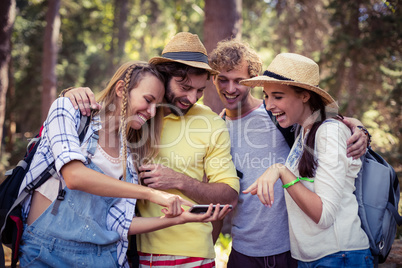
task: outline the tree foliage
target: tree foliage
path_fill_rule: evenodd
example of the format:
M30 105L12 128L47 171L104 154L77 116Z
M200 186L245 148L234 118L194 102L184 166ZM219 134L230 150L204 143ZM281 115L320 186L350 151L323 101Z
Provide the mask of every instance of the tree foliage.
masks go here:
M400 125L402 117L401 86L402 71L401 67L402 45L402 34L400 30L402 25L401 6L396 6L397 2L385 1L361 0L357 1L330 1L326 9L331 13L330 21L333 31L328 47L321 56L322 64L328 69L327 86L340 102L346 115L355 116L362 119L363 123L368 126L373 135L373 144L379 148L391 158L397 166L400 162L402 145L399 141L401 136L401 129Z
M401 61L402 37L402 23L401 6L398 1L374 0L266 0L262 1L242 0L242 14L241 37L255 48L263 59L264 69L277 53L284 52L294 52L306 55L317 61L321 67L322 87L327 89L338 99L343 115L359 117L373 135L373 145L384 152L396 167L401 164L402 102L402 65ZM209 33L204 31L205 15L205 2L193 0L164 1L160 0L78 0L61 2L60 10L61 22L58 59L56 69L58 90L72 86L87 86L98 92L106 85L107 79L118 65L129 60L146 60L161 53L165 44L177 31L189 31L198 34L204 42ZM41 68L43 53L43 39L46 13L48 4L47 0L18 0L17 5L18 12L12 37L12 62L10 74L11 80L7 102L6 126L16 124L16 134L29 136L38 130L41 124L40 120ZM10 152L20 157L21 153L17 153L17 145L9 147ZM256 95L261 94L261 90L256 88ZM222 18L226 15L222 9Z

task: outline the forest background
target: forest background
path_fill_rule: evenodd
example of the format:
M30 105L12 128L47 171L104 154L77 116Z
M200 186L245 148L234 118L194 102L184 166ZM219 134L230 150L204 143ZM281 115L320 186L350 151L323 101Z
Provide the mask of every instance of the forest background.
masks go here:
M2 34L0 38L0 62L1 66L0 103L1 157L0 172L15 164L20 159L28 139L38 132L52 101L62 89L72 86L88 86L96 92L101 91L120 63L130 60L145 60L161 54L164 46L176 32L187 31L198 34L210 52L220 40L232 37L245 40L261 55L264 70L276 54L283 52L295 52L310 57L319 63L321 71L321 87L328 89L339 102L342 114L359 118L372 134L372 147L383 155L401 174L402 170L402 60L402 28L401 1L369 0L259 0L178 0L174 1L154 0L17 0L1 0L0 9ZM222 106L212 85L208 86L203 101L218 113ZM255 94L261 97L261 88L255 88Z
M4 177L4 171L18 162L24 153L28 139L38 132L52 101L62 89L72 86L88 86L96 92L102 90L117 67L128 60L146 60L161 54L164 46L174 34L183 30L198 34L210 53L218 41L228 38L241 38L248 43L261 55L264 70L276 54L283 52L295 52L310 57L319 63L321 72L321 87L327 89L338 101L343 115L359 118L372 134L372 147L393 165L401 179L402 169L402 60L402 1L370 0L180 0L173 1L154 0L0 0L0 183ZM213 85L209 84L201 101L219 113L222 107ZM253 94L261 98L261 88L256 88Z

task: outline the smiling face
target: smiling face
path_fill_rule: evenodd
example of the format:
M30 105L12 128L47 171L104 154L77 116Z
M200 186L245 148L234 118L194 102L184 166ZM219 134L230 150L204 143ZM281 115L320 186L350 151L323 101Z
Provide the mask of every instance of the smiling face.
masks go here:
M151 118L155 116L156 110L156 105L162 101L164 93L164 86L162 82L157 78L155 76L148 73L149 74L145 74L136 87L129 91L128 98L128 124L131 128L136 129L140 129L145 122Z
M242 80L250 78L247 62L243 61L239 67L234 69L228 70L219 70L220 72L213 80L215 86L216 86L218 94L225 108L230 111L234 114L239 115L246 111L247 111L252 107L248 107L250 103L251 93L250 95L251 88L238 83Z
M306 121L312 114L312 110L308 102L310 96L309 92L305 90L298 94L292 87L286 85L280 84L264 84L264 96L267 110L271 111L276 118L281 127L285 128L291 126L295 124L303 125Z
M202 97L204 90L206 86L206 82L209 74L195 75L197 74L188 74L186 79L183 80L181 77L177 77L173 76L170 80L167 86L166 91L165 98L168 104L172 105L175 107L170 107L170 111L175 114L180 116L186 114L191 107Z

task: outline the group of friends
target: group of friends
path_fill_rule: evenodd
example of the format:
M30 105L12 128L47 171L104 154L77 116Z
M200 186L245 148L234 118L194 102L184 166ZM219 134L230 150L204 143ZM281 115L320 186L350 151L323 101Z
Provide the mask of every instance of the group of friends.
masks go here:
M42 141L21 188L30 183L54 160L57 172L26 201L22 209L25 221L20 251L20 267L129 267L127 253L130 235L135 235L140 267L215 267L214 244L221 230L224 218L228 215L233 246L226 267L373 267L367 236L361 228L357 202L353 194L355 178L361 166L360 156L365 153L368 140L359 120L338 115L338 104L327 92L319 87L319 68L316 62L304 56L292 53L279 53L262 75L262 60L247 43L234 39L221 41L209 55L197 35L182 31L175 35L164 48L162 55L145 62L128 62L118 69L97 100L89 88L68 88L52 105L43 126ZM219 116L206 106L197 103L211 78L225 109ZM78 139L81 116L91 116L91 122L82 143ZM206 214L194 214L188 210L193 204L210 204ZM58 204L57 214L52 212L61 182L66 192L64 200ZM293 146L289 146L279 127L290 130L295 140ZM251 89L257 86L263 87L264 101L251 95ZM223 204L223 208L212 209L212 204Z

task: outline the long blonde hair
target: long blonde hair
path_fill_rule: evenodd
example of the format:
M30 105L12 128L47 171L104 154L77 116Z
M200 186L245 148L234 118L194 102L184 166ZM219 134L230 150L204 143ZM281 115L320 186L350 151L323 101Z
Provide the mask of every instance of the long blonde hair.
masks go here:
M161 107L157 107L155 117L149 120L138 130L130 128L127 124L127 110L130 105L128 96L131 91L137 87L146 74L151 74L160 80L164 84L164 76L157 71L154 67L145 62L137 61L131 61L120 66L106 87L102 92L98 100L104 108L106 115L114 113L115 107L118 99L115 90L116 84L120 81L124 81L124 88L121 106L119 132L122 136L123 149L121 155L123 167L123 176L126 180L127 154L127 147L129 147L130 153L136 170L139 166L148 162L158 154L158 145L160 142L160 136L162 128L163 111Z

